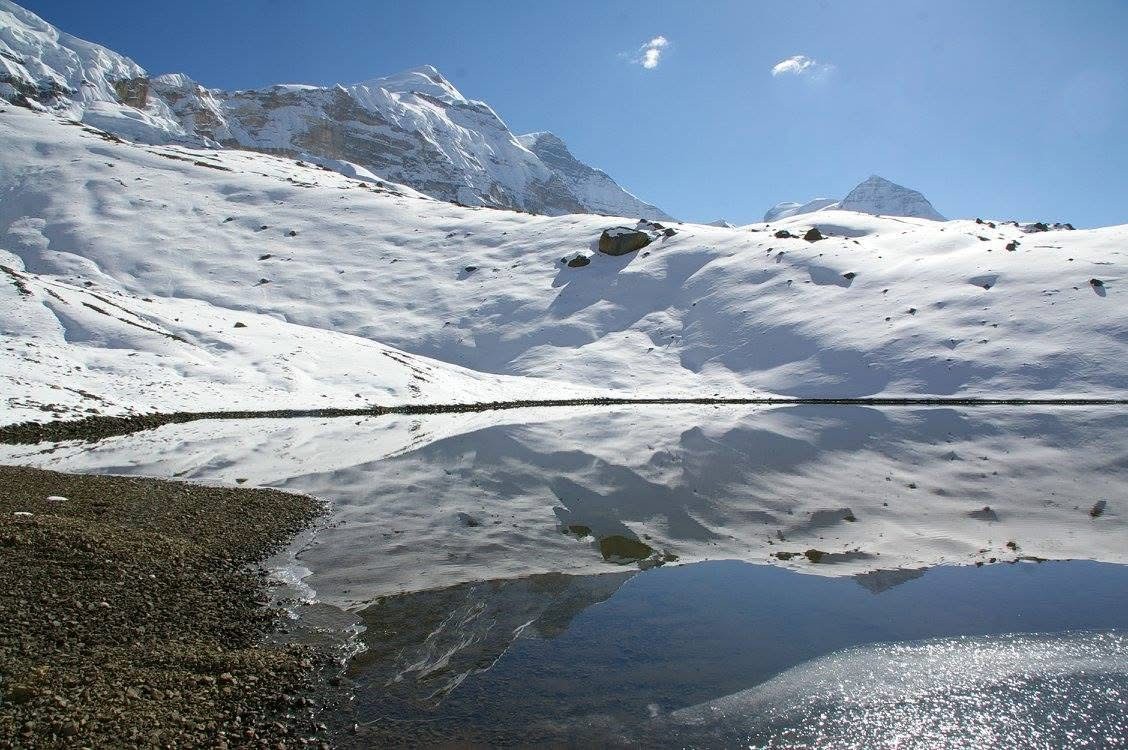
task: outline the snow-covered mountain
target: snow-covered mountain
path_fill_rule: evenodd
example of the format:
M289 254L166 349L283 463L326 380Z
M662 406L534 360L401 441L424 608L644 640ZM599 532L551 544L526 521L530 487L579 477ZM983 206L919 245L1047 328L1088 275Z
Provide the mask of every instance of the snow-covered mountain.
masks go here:
M667 214L626 192L604 173L574 159L560 139L542 133L519 140L487 103L467 99L433 67L427 66L349 86L280 85L238 92L210 89L179 73L152 77L131 60L105 48L64 33L9 0L0 0L0 97L14 103L49 109L129 139L152 144L176 143L217 148L238 148L305 159L351 175L368 175L403 184L440 200L546 214L587 213L668 218Z
M905 187L878 176L872 175L853 189L839 204L839 209L879 215L912 217L940 221L946 220L920 192Z
M818 198L802 204L793 202L781 202L769 209L764 216L765 222L826 210L846 210L875 215L910 217L944 221L943 217L920 192L902 186L876 175L872 175L854 188L841 200Z

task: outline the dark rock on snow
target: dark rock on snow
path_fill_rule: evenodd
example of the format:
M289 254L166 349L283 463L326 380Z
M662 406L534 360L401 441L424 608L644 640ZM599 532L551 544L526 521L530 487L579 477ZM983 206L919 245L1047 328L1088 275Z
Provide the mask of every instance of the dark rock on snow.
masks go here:
M648 245L652 240L651 236L645 232L621 226L604 230L599 239L598 250L606 255L619 256L636 251Z

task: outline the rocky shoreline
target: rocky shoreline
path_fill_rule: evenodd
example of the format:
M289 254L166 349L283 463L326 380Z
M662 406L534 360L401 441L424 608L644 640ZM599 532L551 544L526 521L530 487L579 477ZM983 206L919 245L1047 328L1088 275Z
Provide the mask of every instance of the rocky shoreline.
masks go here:
M263 638L281 627L280 611L269 608L266 572L254 567L317 517L324 509L314 498L275 490L209 487L152 479L66 474L20 467L0 467L0 656L0 748L49 747L151 747L186 746L319 747L330 738L319 708L322 678L335 669L334 655L303 645L268 645Z
M1029 397L947 397L931 396L909 397L773 397L609 397L521 400L463 403L414 403L356 408L285 409L242 411L159 412L121 416L97 415L68 420L30 421L0 425L0 444L24 445L71 440L92 441L154 429L166 425L205 420L241 419L367 417L391 414L418 415L422 414L467 413L541 407L692 405L734 406L760 405L777 406L800 405L889 406L1127 406L1128 399L1088 397L1039 398Z

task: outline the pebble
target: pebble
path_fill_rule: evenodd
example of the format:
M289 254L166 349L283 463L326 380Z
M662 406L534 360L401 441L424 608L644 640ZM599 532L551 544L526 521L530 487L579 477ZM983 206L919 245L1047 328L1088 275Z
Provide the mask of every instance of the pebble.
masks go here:
M55 495L50 495L52 496L47 496L46 500L49 502L55 502L57 503L62 502L66 502L67 498L63 496Z

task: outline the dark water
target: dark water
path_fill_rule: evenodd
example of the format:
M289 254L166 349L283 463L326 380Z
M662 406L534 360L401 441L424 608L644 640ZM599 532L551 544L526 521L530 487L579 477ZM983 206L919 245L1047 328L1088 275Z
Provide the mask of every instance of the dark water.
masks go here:
M1081 561L873 572L850 577L828 578L733 561L717 561L641 572L579 577L553 576L467 585L386 599L361 613L370 629L362 636L370 651L355 660L357 745L378 743L617 744L733 746L952 747L978 746L1067 747L1088 739L1090 747L1113 747L1128 735L1128 567ZM841 687L852 680L858 683L862 699Z

